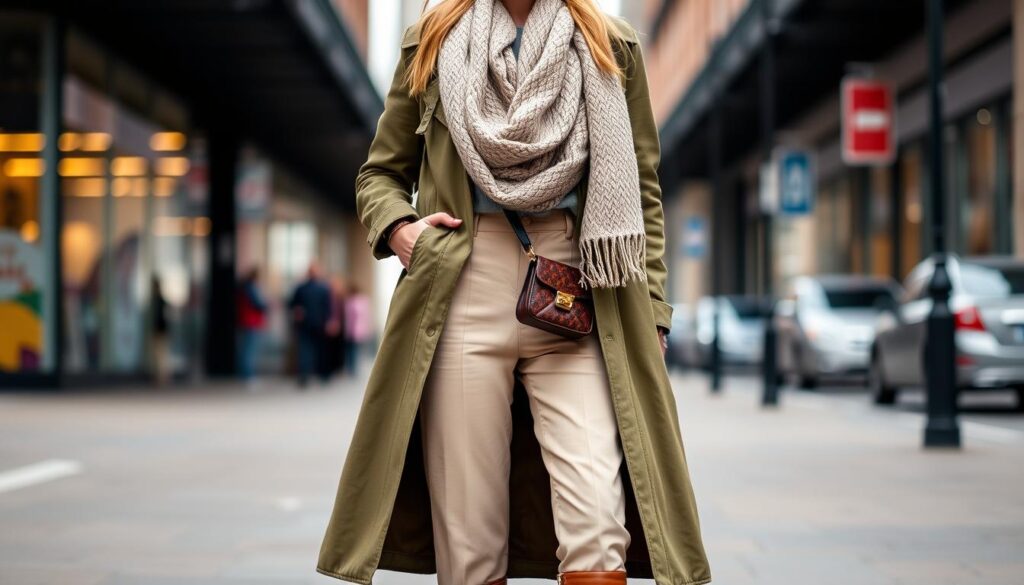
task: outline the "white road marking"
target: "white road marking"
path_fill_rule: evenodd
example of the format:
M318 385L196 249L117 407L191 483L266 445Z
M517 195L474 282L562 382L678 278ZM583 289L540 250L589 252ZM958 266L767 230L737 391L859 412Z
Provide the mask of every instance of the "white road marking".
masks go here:
M83 470L80 462L70 460L50 459L22 467L0 472L0 494L67 477L79 474Z

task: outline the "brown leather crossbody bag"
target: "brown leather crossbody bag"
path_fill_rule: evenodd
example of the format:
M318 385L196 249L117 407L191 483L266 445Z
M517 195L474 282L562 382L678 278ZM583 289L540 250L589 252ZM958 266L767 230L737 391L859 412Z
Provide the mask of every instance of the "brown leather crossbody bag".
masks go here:
M591 292L580 285L581 273L577 268L536 254L518 213L505 209L505 214L530 261L526 277L516 307L516 317L521 323L571 339L579 339L591 333L594 324Z

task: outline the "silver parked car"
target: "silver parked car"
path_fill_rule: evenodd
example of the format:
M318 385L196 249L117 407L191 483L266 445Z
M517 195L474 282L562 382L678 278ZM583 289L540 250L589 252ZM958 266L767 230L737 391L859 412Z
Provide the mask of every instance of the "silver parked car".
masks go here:
M1014 389L1024 400L1024 270L1024 262L1013 258L994 257L959 259L951 256L948 266L952 287L950 307L955 317L957 384L961 389L981 389L1004 388ZM898 307L881 320L873 349L869 382L876 404L890 404L896 401L900 387L923 386L923 345L932 304L927 289L935 268L930 258L915 267L906 280L906 291Z
M711 359L711 347L714 336L714 316L716 301L719 309L719 346L723 365L738 365L743 366L760 364L762 358L764 330L764 316L763 305L757 297L740 295L725 295L717 297L703 297L698 301L694 319L697 366L710 367Z
M795 379L798 385L805 388L815 387L823 376L832 375L862 374L867 372L878 318L894 305L899 294L899 287L893 280L859 275L821 275L798 277L792 282L793 296L791 300L777 304L776 321L778 332L778 356L780 372Z

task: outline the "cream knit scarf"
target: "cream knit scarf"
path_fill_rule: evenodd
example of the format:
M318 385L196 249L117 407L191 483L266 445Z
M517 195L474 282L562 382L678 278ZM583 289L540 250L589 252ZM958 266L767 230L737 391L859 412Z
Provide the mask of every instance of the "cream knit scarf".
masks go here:
M452 29L441 46L438 63L439 89L452 138L470 178L486 195L505 208L533 212L551 209L580 181L589 163L589 178L580 236L582 284L594 287L617 287L645 277L645 235L637 165L626 99L619 78L599 71L563 0L536 0L524 28L518 60L511 47L516 35L515 25L500 0L478 0Z

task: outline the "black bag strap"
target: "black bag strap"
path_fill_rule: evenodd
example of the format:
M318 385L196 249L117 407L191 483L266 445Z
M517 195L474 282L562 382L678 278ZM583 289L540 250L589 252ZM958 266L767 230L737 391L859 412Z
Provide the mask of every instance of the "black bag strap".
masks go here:
M536 256L530 239L518 212L503 207L503 212L511 225L526 254L532 259Z

